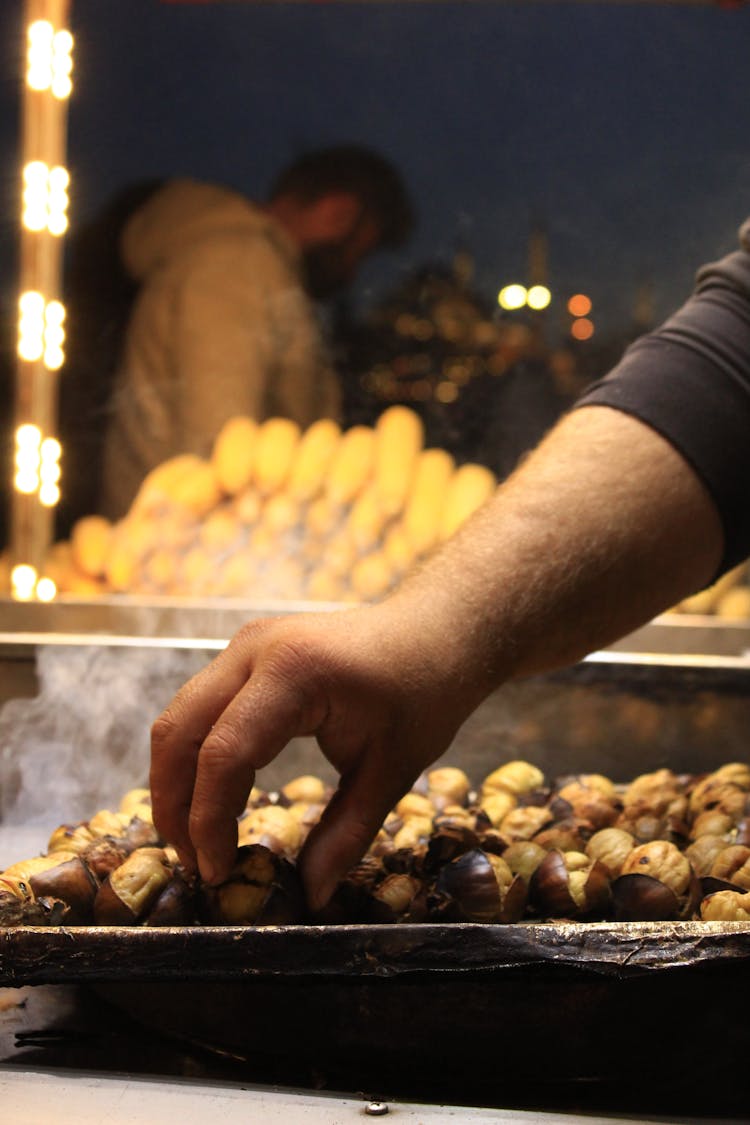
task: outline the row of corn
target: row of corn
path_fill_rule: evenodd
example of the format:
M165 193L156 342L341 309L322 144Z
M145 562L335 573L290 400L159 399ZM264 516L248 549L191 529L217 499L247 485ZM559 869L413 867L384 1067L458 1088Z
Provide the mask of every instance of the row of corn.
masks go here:
M364 601L377 598L396 585L407 569L445 540L495 491L497 480L488 469L477 464L456 465L451 455L440 448L424 448L424 431L420 416L405 406L387 408L373 426L357 425L343 431L333 420L321 419L303 431L291 420L275 416L259 424L245 415L231 418L217 435L210 458L181 454L161 464L146 477L126 517L114 525L100 516L87 516L75 524L69 540L53 545L45 569L60 592L84 596L116 592L154 595L256 597Z

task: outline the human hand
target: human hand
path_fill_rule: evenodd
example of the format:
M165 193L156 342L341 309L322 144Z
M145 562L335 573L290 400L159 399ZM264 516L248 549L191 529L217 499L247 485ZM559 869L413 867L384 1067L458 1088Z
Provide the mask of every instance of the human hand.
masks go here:
M271 762L294 736L313 735L340 776L339 786L317 827L310 834L299 861L311 909L323 906L347 870L360 859L390 810L428 764L443 752L471 707L458 701L460 678L445 640L423 618L413 623L401 605L386 603L380 606L329 613L260 620L242 628L223 653L184 686L152 728L151 787L155 822L163 836L175 845L183 862L211 884L227 878L237 849L237 818L244 808L257 770Z

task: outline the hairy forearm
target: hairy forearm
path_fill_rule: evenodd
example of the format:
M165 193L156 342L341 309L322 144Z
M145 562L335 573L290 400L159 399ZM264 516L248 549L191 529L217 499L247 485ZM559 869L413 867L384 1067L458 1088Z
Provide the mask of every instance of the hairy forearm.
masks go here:
M499 490L497 496L435 557L407 583L394 601L405 622L418 621L435 636L455 639L453 673L478 697L504 680L568 664L630 631L689 593L710 583L722 554L723 532L717 512L703 484L675 449L649 427L608 407L589 407L569 414Z

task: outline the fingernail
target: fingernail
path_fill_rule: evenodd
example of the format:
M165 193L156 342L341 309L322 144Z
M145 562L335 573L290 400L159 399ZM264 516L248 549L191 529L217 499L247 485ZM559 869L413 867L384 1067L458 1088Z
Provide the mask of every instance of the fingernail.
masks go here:
M192 875L196 873L196 862L194 854L177 849L180 864L188 875Z
M310 891L308 898L308 905L311 911L316 912L326 906L335 889L336 883L331 883L327 881L318 883L316 887Z
M197 860L202 881L210 885L219 882L217 875L217 870L212 860L204 853L198 851Z

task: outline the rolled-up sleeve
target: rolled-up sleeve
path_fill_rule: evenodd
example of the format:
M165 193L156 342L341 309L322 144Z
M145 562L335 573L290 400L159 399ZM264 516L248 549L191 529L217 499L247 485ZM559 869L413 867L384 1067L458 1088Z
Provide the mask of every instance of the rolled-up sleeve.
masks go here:
M632 344L612 371L584 393L575 406L604 405L630 413L668 439L702 479L713 498L724 526L725 548L720 573L750 556L750 221L741 230L742 249L698 271L693 297L658 329Z

